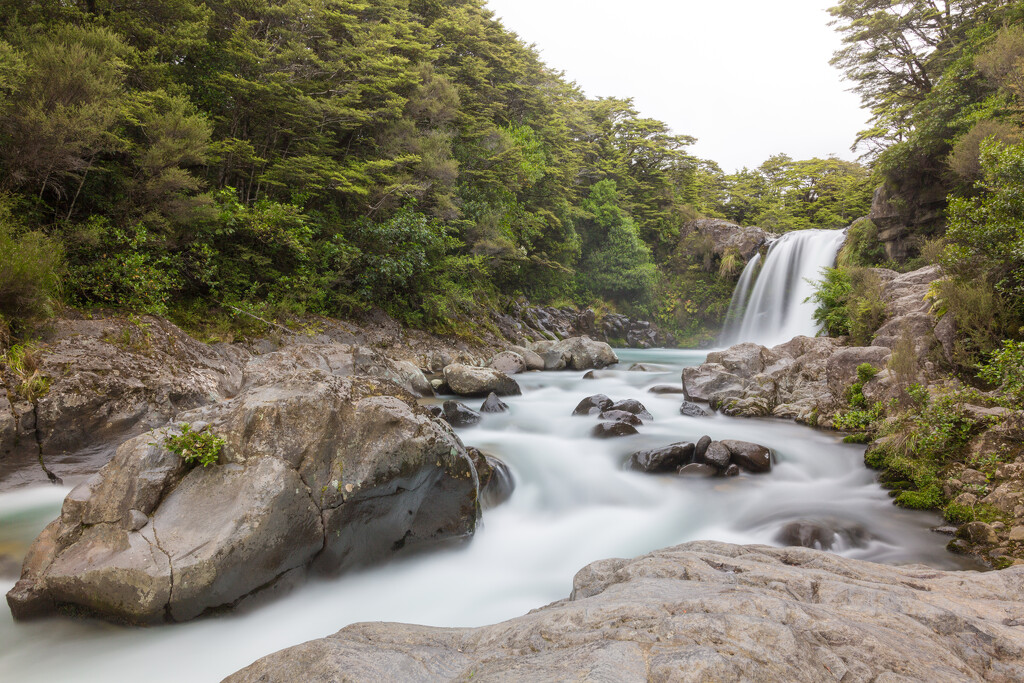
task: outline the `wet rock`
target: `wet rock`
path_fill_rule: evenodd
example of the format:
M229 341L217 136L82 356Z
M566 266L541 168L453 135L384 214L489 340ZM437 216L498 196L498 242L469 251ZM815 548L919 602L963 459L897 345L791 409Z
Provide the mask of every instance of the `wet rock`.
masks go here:
M592 370L584 374L585 375L581 378L584 380L596 380L597 378L594 371Z
M627 370L634 372L659 373L670 372L673 370L670 366L660 365L652 363L635 363Z
M567 367L577 370L600 369L618 363L618 358L608 344L595 341L587 337L574 337L559 342L552 346L551 350L562 353L566 360Z
M991 525L978 521L974 521L961 526L957 534L959 538L967 540L977 544L992 545L998 543L998 536L995 529Z
M522 357L526 365L526 369L532 371L539 371L545 369L543 358L539 354L532 350L519 346L512 346L509 350L518 354Z
M681 386L679 387L668 385L659 385L649 388L649 393L660 395L682 394L683 390Z
M567 362L562 352L553 350L541 353L540 355L544 362L544 370L549 371L555 371L564 370L567 366Z
M481 406L480 411L482 413L501 413L509 411L509 406L499 399L496 394L491 393Z
M474 426L480 423L482 419L482 415L462 403L457 401L450 400L444 402L442 407L443 417L452 427L458 428L462 428Z
M599 416L599 419L614 422L620 422L636 426L643 426L643 421L635 414L620 410L610 410L602 412Z
M181 416L198 430L205 426L225 441L216 466L191 468L162 445L168 429L143 434L120 445L111 463L67 496L59 518L36 539L26 559L21 579L7 597L16 619L52 613L58 605L72 605L111 619L140 623L190 619L212 609L228 607L297 570L312 567L329 574L384 559L398 550L471 535L476 525L477 476L460 441L415 404L414 398L392 383L309 374L247 391L235 398Z
M661 448L636 452L631 455L627 464L628 469L649 473L664 473L676 471L681 467L688 464L692 461L695 447L694 443L680 442Z
M948 572L916 566L886 566L799 547L740 546L698 541L631 559L610 559L591 564L576 574L570 596L515 619L480 628L443 628L374 622L350 625L336 634L270 654L227 679L227 683L353 680L521 680L525 681L610 680L625 683L656 681L936 681L1024 681L1024 635L1018 624L1024 569L1014 567L1000 572Z
M491 368L480 368L459 364L454 364L445 367L444 372L445 381L454 393L463 396L486 396L491 393L501 396L521 395L521 390L517 382L505 374Z
M770 472L772 466L771 459L771 451L763 446L748 442L732 440L724 440L720 443L730 451L733 462L746 471L754 473L763 473Z
M507 375L513 375L522 373L527 369L526 360L519 354L512 351L506 351L495 355L489 362L487 366Z
M831 550L835 548L865 548L872 537L862 525L833 519L827 520L799 520L786 524L775 537L776 541L788 546L798 546L821 550Z
M632 425L621 422L603 422L592 428L591 435L595 438L602 439L624 437L638 434L637 429Z
M707 448L702 457L700 462L713 466L718 470L724 470L729 466L732 455L729 448L720 442L712 442Z
M702 463L691 463L678 469L678 475L682 477L693 478L709 478L717 476L720 471L714 466Z
M573 413L574 416L584 416L595 415L605 411L611 409L613 402L607 395L599 394L584 399L578 404Z
M475 448L468 447L467 452L473 462L477 472L480 484L479 500L483 509L491 509L507 501L515 490L515 482L511 471L505 463L496 457L486 454Z
M613 403L609 410L618 410L634 414L643 420L654 420L653 416L649 413L643 404L634 399L626 399Z
M740 475L740 469L736 464L731 464L722 472L723 476L728 477L735 477Z
M698 440L695 445L694 462L702 462L705 454L712 441L712 440L709 436L705 435Z
M685 416L692 417L707 417L709 414L702 408L696 404L685 400L680 407L680 413Z

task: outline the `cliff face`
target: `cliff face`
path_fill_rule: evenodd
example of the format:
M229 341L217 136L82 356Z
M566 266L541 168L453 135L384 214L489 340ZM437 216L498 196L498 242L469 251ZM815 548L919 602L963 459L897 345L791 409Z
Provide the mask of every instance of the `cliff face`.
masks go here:
M945 230L945 213L947 190L942 184L929 178L913 177L905 180L901 188L892 188L887 185L880 186L875 192L869 217L879 229L879 239L884 245L888 259L898 261L908 259L918 247L914 240L939 234Z

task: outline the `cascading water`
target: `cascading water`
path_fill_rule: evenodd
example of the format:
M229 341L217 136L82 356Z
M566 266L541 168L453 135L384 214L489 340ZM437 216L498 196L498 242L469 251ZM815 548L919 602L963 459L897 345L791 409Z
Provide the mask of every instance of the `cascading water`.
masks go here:
M762 265L758 256L752 259L745 268L734 294L727 318L726 327L719 341L722 346L745 342L755 342L769 347L786 342L799 335L815 336L820 329L813 319L815 304L806 301L813 293L814 287L811 281L820 279L824 268L833 266L846 235L843 230L805 230L788 233L771 245Z
M965 566L965 560L944 550L945 538L928 530L941 521L936 515L896 508L863 464L863 447L841 443L839 436L777 420L735 419L718 414L697 418L679 414L680 396L648 393L652 385L678 384L681 367L703 362L706 352L670 350L618 351L623 365L596 373L598 378L584 381L582 372L546 372L517 375L524 395L505 399L512 409L507 414L487 415L477 428L458 430L464 441L506 461L518 485L508 503L486 511L474 541L461 548L420 555L331 580L314 581L280 600L243 612L182 624L140 629L66 618L14 624L7 609L0 611L0 681L214 681L275 650L329 634L355 621L398 621L439 626L475 626L517 616L570 594L573 575L589 562L611 557L629 557L686 541L709 539L729 542L777 544L819 528L835 529L832 550L853 557L891 563L924 562L941 567ZM639 474L622 469L631 452L704 436L756 441L774 449L779 460L770 474L706 480ZM45 487L0 491L0 554L23 555L28 543L60 510L64 489ZM574 407L583 397L597 393L642 400L654 417L639 428L641 434L623 439L595 440L589 434L597 418L570 417ZM0 593L10 589L15 579L0 564ZM632 362L645 362L659 372L628 371Z

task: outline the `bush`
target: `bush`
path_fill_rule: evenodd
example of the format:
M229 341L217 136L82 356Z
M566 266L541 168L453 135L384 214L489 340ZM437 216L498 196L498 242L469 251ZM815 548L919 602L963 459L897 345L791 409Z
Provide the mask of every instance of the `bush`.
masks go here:
M837 258L837 263L842 267L863 267L878 266L886 260L886 253L883 244L879 241L877 226L870 219L864 218L853 223L848 229L847 237Z
M0 324L18 329L31 319L44 318L53 314L61 298L61 278L64 271L63 251L60 243L37 231L23 231L11 217L9 207L0 201Z
M1001 349L992 353L986 363L982 365L978 377L984 381L999 387L1014 406L1024 406L1024 343L1011 340L1005 340Z
M180 457L189 465L197 464L206 467L216 464L225 441L208 431L208 426L198 431L193 431L190 423L181 423L181 434L176 436L168 436L164 439L163 443L166 448Z
M815 291L806 301L813 302L818 305L814 313L814 320L820 325L823 332L829 336L835 337L849 334L850 330L849 312L847 307L852 288L852 281L847 270L840 268L825 268L823 272L823 279L811 283L815 285Z

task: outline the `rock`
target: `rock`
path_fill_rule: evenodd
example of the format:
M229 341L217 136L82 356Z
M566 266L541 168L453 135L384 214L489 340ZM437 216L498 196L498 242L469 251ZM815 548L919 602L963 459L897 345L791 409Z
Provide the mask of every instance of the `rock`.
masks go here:
M642 426L643 422L638 416L632 413L621 410L609 410L603 412L599 415L599 419L612 422L619 422L636 426Z
M658 385L648 389L649 393L660 395L673 394L682 394L683 390L681 386L677 387L669 385Z
M585 375L581 378L584 380L596 380L597 378L594 371L592 370L584 374Z
M426 378L423 373L417 366L410 362L406 361L393 361L394 371L395 376L394 381L414 395L421 397L431 397L435 396L432 384Z
M58 605L71 605L107 618L136 623L190 619L208 611L226 607L309 568L330 574L381 560L404 548L414 548L473 534L477 517L478 478L461 442L396 385L374 379L342 378L311 372L286 381L247 390L235 398L181 415L199 431L204 426L224 440L218 465L191 468L162 445L169 429L153 431L124 442L104 469L68 494L59 517L37 538L29 552L20 580L7 598L16 619L52 613Z
M509 406L499 399L497 395L492 392L489 394L487 398L481 406L480 411L482 413L503 413L509 411Z
M977 544L993 545L998 543L998 536L995 529L988 524L978 521L974 521L961 526L957 533L958 538L965 539Z
M1014 542L1024 542L1024 526L1014 526L1010 531L1008 538L1009 541Z
M720 442L713 442L708 445L699 462L715 467L718 470L724 470L729 466L731 455L730 451L725 445Z
M776 236L758 227L743 227L733 222L721 219L697 219L685 223L680 230L680 236L681 240L696 234L701 236L710 242L713 253L720 256L731 250L739 254L745 261L749 261L759 250L763 246Z
M527 369L526 360L519 354L512 351L506 351L495 355L489 362L487 366L507 375L513 375L522 373Z
M445 381L454 393L463 396L486 396L491 393L501 396L521 395L521 389L516 382L505 374L491 368L479 368L461 364L454 364L445 367L444 372Z
M514 477L506 464L496 457L482 453L479 449L468 447L467 452L473 462L476 469L480 484L479 498L482 509L490 509L508 501L515 489Z
M705 454L713 439L706 435L700 438L695 444L694 461L697 462L702 462Z
M509 350L520 355L523 359L526 365L526 369L532 371L539 371L545 369L544 361L542 357L536 352L521 346L512 346Z
M460 402L451 400L443 402L442 411L442 417L453 427L458 428L462 428L474 426L480 423L482 419L482 415Z
M638 434L637 429L632 425L622 422L603 422L598 424L592 429L591 434L594 438L605 439L629 436Z
M653 416L647 410L643 404L634 399L626 399L613 403L609 410L616 410L631 413L644 420L654 420Z
M607 395L599 394L584 399L578 404L573 413L574 416L588 416L598 414L612 408L613 402Z
M861 364L869 364L879 371L884 370L892 352L888 349L881 347L847 347L838 349L828 358L826 369L826 380L833 397L845 401L846 393L850 386L858 380L857 369Z
M866 547L872 537L862 525L833 519L823 520L801 520L787 523L776 536L776 541L788 546L799 546L821 550L860 548Z
M544 362L544 370L549 371L557 371L564 370L567 366L567 365L564 355L559 351L546 351L540 355Z
M713 466L703 463L691 463L678 469L678 475L682 477L693 478L708 478L718 476L719 470Z
M692 417L707 417L709 414L702 408L696 404L688 401L684 401L680 406L680 413L685 416Z
M724 440L720 443L730 451L733 463L737 464L740 468L753 473L761 473L770 472L772 465L771 451L763 446L748 442L732 440Z
M575 575L571 596L518 618L480 628L443 628L380 623L353 624L331 636L272 653L225 680L229 683L352 680L613 680L625 683L653 681L1024 681L1024 634L1014 620L1020 618L1019 597L1024 589L1024 568L1015 567L999 572L944 572L917 566L897 567L870 563L803 548L773 548L698 541L631 559L612 559L593 563Z
M957 477L964 485L973 486L987 486L988 482L986 475L979 471L971 469L965 469Z
M628 469L649 473L656 473L673 472L692 461L695 447L693 443L685 442L680 442L656 449L636 452L631 455L627 463Z
M721 473L726 477L735 477L740 475L740 469L736 464L731 464Z
M556 343L551 350L561 352L566 359L567 367L577 370L600 369L618 363L618 358L608 344L591 340L589 337L574 337Z
M634 372L658 373L671 372L672 368L668 366L649 363L635 363L627 370Z

